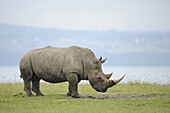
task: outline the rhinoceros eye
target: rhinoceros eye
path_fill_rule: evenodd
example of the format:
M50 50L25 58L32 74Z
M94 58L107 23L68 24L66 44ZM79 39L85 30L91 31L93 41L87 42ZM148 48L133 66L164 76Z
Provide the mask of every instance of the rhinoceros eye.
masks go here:
M98 77L99 80L102 80L102 77Z
M97 78L101 81L103 81L105 80L101 77L99 77Z

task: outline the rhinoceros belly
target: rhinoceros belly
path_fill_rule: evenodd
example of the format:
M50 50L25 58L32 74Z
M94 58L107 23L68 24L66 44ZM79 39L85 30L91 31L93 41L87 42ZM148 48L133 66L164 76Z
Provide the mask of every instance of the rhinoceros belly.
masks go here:
M67 81L67 80L64 76L60 76L50 75L46 75L44 76L40 76L41 79L48 82L53 83L58 83Z
M37 76L41 79L48 82L52 83L56 83L68 81L67 80L65 76L62 72L57 72L49 71L49 69L44 67L45 66L41 66L41 68L36 68L34 73L37 75L35 76Z

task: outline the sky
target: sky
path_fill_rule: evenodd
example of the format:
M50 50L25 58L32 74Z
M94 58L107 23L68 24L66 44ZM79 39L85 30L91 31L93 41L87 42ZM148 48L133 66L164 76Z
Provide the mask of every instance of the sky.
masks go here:
M29 26L47 28L63 29L70 30L87 30L92 31L90 30L101 31L106 31L114 29L122 31L147 31L151 32L153 31L166 32L170 32L170 0L0 0L0 23L4 23L11 24Z

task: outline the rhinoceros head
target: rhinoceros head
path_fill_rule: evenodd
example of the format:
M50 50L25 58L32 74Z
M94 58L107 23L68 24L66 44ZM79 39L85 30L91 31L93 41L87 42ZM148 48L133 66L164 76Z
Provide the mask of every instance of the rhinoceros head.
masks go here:
M121 81L124 77L124 76L117 80L109 80L110 76L111 78L112 73L110 74L104 74L101 67L101 64L105 62L106 60L107 59L102 60L102 56L100 59L96 59L93 63L92 67L89 71L89 75L88 78L91 85L96 91L101 92L106 92L108 88L109 88L115 85Z

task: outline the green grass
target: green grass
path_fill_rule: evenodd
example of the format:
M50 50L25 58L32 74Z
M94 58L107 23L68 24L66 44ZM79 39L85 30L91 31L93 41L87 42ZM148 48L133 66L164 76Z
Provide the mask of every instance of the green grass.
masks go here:
M26 94L23 90L23 84L15 83L17 84L0 84L0 113L169 113L170 111L170 98L170 85L162 85L150 84L144 83L146 84L135 83L123 84L119 84L109 89L106 94L114 95L115 94L138 94L149 95L147 94L154 95L165 95L169 96L169 97L165 98L134 98L128 99L124 98L120 99L77 99L67 98L66 96L68 83L56 84L41 83L41 91L46 95L42 97L23 97L23 95L19 95L19 93L21 93ZM80 84L79 87L79 93L83 95L84 94L96 95L97 94L101 95L104 93L95 92L97 91L93 90L91 86L87 84Z

